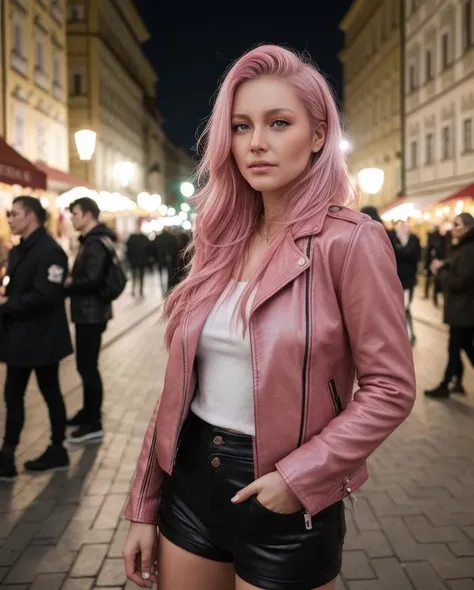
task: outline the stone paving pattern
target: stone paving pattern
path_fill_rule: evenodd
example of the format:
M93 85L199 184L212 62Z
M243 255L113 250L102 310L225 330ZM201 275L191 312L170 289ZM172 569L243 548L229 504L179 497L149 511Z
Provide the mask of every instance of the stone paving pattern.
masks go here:
M348 526L343 573L336 590L474 590L474 371L467 369L465 385L471 395L440 402L423 399L422 389L437 384L446 359L446 334L443 328L425 321L417 322L418 340L414 351L418 378L418 397L414 412L408 420L370 459L371 479L359 494L355 512L346 510ZM122 511L151 409L161 388L166 357L162 342L162 329L155 314L104 348L101 362L106 389L105 402L105 438L102 446L90 445L71 452L72 467L68 472L34 476L22 474L14 485L0 483L0 585L3 590L90 590L104 587L129 590L137 587L124 579L121 551L128 524L122 517ZM32 385L28 400L27 421L18 458L22 461L44 450L48 431L47 415L40 396ZM75 411L80 405L80 390L72 359L64 362L63 381L69 412Z

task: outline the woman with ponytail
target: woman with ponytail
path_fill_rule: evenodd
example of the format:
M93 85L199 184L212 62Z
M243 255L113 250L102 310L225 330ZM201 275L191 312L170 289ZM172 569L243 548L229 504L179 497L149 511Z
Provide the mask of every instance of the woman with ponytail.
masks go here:
M197 215L188 274L167 299L164 311L169 355L163 389L149 422L125 514L131 523L123 554L127 576L143 588L158 582L160 590L292 590L333 589L341 567L345 527L344 504L367 479L366 459L408 415L414 402L415 386L411 349L406 332L402 290L396 272L393 250L382 226L348 207L355 199L340 144L341 126L335 102L323 74L304 59L283 47L263 45L245 54L229 69L221 85L203 138L204 154L197 174L200 190L193 200Z

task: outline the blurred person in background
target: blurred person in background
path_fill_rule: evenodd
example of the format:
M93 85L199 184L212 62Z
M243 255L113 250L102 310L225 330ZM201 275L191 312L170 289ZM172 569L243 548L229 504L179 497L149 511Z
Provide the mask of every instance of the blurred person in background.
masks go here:
M468 213L462 213L455 218L453 226L453 245L451 254L446 261L435 259L431 265L431 272L439 278L444 297L444 320L450 330L448 353L449 358L443 379L435 389L425 391L426 396L438 398L444 398L449 397L450 393L464 393L462 382L464 371L461 352L464 351L474 368L474 217Z
M125 255L131 271L132 277L132 296L136 295L138 284L138 293L140 297L144 297L144 283L145 273L150 261L152 247L149 238L139 230L135 233L130 235L126 243L126 250Z
M179 247L179 242L177 237L166 228L164 228L161 233L157 234L152 243L152 254L157 266L162 292L164 297L168 295L176 284L177 274L180 262ZM163 275L163 271L165 271L166 281Z
M14 199L8 222L12 233L20 237L20 243L11 249L5 281L4 294L0 295L0 361L7 364L7 372L5 386L6 419L3 446L0 452L0 478L11 479L16 478L15 452L20 440L25 418L24 399L27 386L31 373L35 372L39 389L48 407L51 429L51 443L42 455L25 463L25 470L38 472L66 468L69 464L68 454L63 446L66 424L66 412L59 382L59 362L73 352L64 302L64 283L68 270L68 263L66 254L45 228L46 213L39 200L29 196L20 196Z
M441 291L441 287L439 282L439 278L434 275L431 271L431 265L434 259L445 260L447 255L448 245L449 240L446 231L442 231L440 227L435 227L433 231L429 233L427 243L424 261L425 261L425 267L424 269L425 277L424 300L430 299L429 298L431 287L433 291L433 302L436 308L438 306L438 296Z
M404 291L407 326L412 345L416 340L411 312L411 305L413 298L415 287L417 283L418 266L421 258L421 247L419 238L411 232L407 223L403 221L396 221L392 236L392 243L394 247L395 255L397 263L397 273L401 282Z

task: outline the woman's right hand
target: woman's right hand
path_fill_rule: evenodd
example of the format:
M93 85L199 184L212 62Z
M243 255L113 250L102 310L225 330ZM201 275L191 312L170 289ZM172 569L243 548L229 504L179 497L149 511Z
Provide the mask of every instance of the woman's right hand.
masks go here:
M157 584L156 567L158 552L158 534L156 525L145 524L136 522L131 522L129 530L123 551L123 555L125 568L125 572L128 578L139 586L145 588L152 588L153 583Z

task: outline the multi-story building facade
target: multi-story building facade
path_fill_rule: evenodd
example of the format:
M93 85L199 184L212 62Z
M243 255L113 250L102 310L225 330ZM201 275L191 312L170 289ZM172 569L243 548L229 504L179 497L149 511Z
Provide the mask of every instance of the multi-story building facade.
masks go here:
M406 20L405 24L406 94L406 134L407 194L411 196L430 196L434 199L445 197L474 182L474 140L473 136L474 114L474 0L406 0L405 9Z
M158 114L154 105L156 74L144 54L142 45L150 37L146 27L131 0L110 0L98 2L94 0L68 0L68 44L70 145L74 147L74 133L81 129L90 129L97 134L96 152L90 161L81 161L76 151L71 149L71 173L98 189L112 192L118 191L133 198L141 191L156 190L162 183L162 155L158 146L160 134Z
M182 148L177 145L170 139L166 137L163 144L165 164L164 179L165 184L166 204L171 205L177 204L183 198L180 192L181 183L185 181L192 181L191 177L193 170L193 161L190 155Z
M39 162L61 171L67 171L69 166L67 93L66 23L66 0L3 0L1 39L2 54L4 59L1 86L3 91L0 106L2 110L2 122L0 126L0 133L15 150L32 162Z
M355 0L339 26L345 34L345 45L340 55L344 71L344 105L345 133L351 145L347 158L350 171L356 179L359 171L365 168L378 168L384 170L384 183L378 195L369 195L360 190L360 205L372 204L380 207L394 200L403 189L401 91L401 0Z

